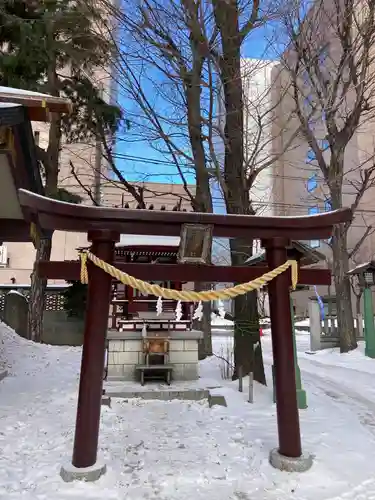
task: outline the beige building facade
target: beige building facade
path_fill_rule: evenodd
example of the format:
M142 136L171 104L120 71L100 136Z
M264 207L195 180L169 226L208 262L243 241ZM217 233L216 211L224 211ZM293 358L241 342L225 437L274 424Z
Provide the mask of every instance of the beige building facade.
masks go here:
M305 216L329 211L331 206L328 188L313 152L298 130L300 122L295 113L296 108L292 90L290 90L290 76L283 63L273 67L273 99L276 104L273 125L273 152L278 158L273 167L273 197L274 215L287 216ZM375 121L367 117L356 131L346 148L344 158L343 207L351 207L355 201L362 177L366 169L372 166L375 149ZM375 213L375 185L370 185L363 194L355 213L354 219L348 232L348 249L355 252L351 264L351 268L375 258ZM328 72L330 64L334 64L339 50L333 29L323 23L319 27L324 29L325 58L320 64L325 64ZM322 118L314 121L314 136L318 141L324 157L329 160L329 149L323 112ZM311 240L306 243L326 256L325 266L331 267L332 253L328 241ZM307 312L308 297L315 293L312 287L308 292L296 293L294 301L299 313L303 314ZM345 105L349 108L353 105L350 92L345 97ZM327 287L318 287L318 292L323 295L328 292ZM309 88L305 86L305 99L308 98ZM293 54L284 56L288 62L288 57L293 58ZM334 295L334 287L329 291Z

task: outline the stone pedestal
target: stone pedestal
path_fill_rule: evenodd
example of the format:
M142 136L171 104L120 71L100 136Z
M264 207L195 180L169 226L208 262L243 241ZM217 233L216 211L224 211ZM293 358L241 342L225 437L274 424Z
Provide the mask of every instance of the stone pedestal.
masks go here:
M288 457L280 454L278 449L272 449L269 456L269 461L272 466L282 471L289 472L304 472L308 470L312 467L313 463L313 459L312 455L302 455L299 457Z
M106 473L106 464L98 462L92 466L83 468L78 468L69 463L61 467L60 474L61 478L66 482L71 482L77 480L92 482L97 480Z
M321 315L319 303L315 297L311 297L308 304L310 324L310 350L314 352L322 349L321 340L322 329L321 320Z
M107 335L108 343L108 364L107 381L113 380L134 381L136 378L136 365L144 363L144 355L142 349L142 345L143 337L141 332L119 332L116 330L109 330ZM169 338L169 364L173 365L172 380L179 381L198 380L198 342L202 337L202 332L195 330L184 331L174 330L164 332L158 331L148 331L147 337Z

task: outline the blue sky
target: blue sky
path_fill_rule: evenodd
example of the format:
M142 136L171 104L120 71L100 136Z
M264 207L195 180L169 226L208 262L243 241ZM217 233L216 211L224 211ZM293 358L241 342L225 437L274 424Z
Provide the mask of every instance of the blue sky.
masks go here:
M132 143L118 142L116 152L119 158L117 164L120 169L129 181L141 181L145 180L154 182L175 183L181 183L181 179L171 161L161 153L160 154L145 141ZM243 50L243 57L265 59L274 59L275 52L269 43L270 35L270 28L261 27L255 30L247 40L244 45ZM194 183L194 175L187 175L187 181ZM126 112L128 102L123 99L121 103ZM126 133L131 135L131 129Z

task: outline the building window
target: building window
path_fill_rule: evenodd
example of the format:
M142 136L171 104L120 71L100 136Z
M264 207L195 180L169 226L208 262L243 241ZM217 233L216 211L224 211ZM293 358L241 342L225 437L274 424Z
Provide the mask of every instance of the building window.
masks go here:
M326 45L321 51L318 57L319 67L324 66L328 56L328 48Z
M308 163L313 162L316 158L316 156L313 150L311 149L309 149L307 153L306 159L306 163Z
M305 162L308 163L314 162L316 159L316 155L314 151L310 148L307 152L307 154ZM328 140L324 139L323 140L319 140L318 143L319 149L323 152L327 151L329 148L329 144Z
M303 70L302 76L303 84L306 86L310 85L310 78L309 73L305 70L304 72Z
M309 117L307 121L308 128L312 131L314 130L316 124L316 120L312 117Z
M315 173L310 176L310 177L307 181L307 191L310 192L314 191L317 187L318 186L317 179L317 174Z
M312 104L313 100L311 96L306 96L308 97L304 97L303 102L303 107L305 111L307 111L311 110L312 106Z
M317 214L319 213L319 209L318 206L313 206L308 209L308 214L311 215ZM320 247L320 240L310 240L309 245L312 248L316 248Z

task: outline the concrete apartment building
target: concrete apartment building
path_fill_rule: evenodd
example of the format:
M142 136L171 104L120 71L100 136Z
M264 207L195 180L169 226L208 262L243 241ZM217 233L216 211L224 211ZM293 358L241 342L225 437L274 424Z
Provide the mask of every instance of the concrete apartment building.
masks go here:
M244 113L244 154L245 160L248 164L248 169L260 169L269 159L272 153L272 128L273 118L272 72L277 63L274 61L245 58L241 62L243 85ZM257 176L251 192L251 199L257 215L268 216L274 215L273 202L273 173L272 168L264 168Z
M248 58L242 58L241 63L244 109L244 157L249 169L254 168L260 168L270 157L272 153L272 121L273 117L272 108L272 71L277 63L273 61ZM266 168L259 173L250 194L254 209L259 216L272 216L274 212L273 192L274 188L272 168ZM231 261L228 241L214 242L213 248L214 260L219 264L229 265ZM226 213L224 197L216 182L212 189L215 213ZM217 123L223 137L225 122L225 110L222 95L219 90L217 106ZM220 162L224 163L224 144L220 136L215 145L216 154ZM225 310L232 311L233 303L229 300L222 303ZM253 241L253 253L260 251L260 241ZM231 283L219 283L216 288L222 288L233 285Z
M272 153L272 124L273 120L272 103L273 96L272 89L272 71L277 63L273 61L250 58L242 58L241 63L244 109L244 155L249 171L253 168L257 169L266 163ZM256 214L264 216L272 216L274 212L273 192L274 188L272 168L266 168L259 173L251 191L251 198ZM212 188L215 213L226 213L224 197L216 183ZM225 112L222 94L218 91L217 116L218 126L223 136L225 122ZM224 163L224 144L220 136L215 145L216 154L220 162ZM218 250L222 261L230 263L229 245L222 246ZM254 241L254 253L260 250L260 241Z
M241 63L242 82L243 88L244 114L244 156L249 169L253 167L258 168L268 160L272 152L272 122L273 118L272 107L273 95L271 91L272 77L272 71L277 63L273 61L248 58L242 58ZM272 169L264 169L258 176L251 192L251 198L253 202L254 208L259 215L272 215L273 211L272 194L273 189L272 174ZM222 94L219 90L217 106L217 123L223 137L225 122L225 110ZM222 137L217 137L215 144L215 152L220 162L224 163L224 146ZM224 201L219 189L216 185L214 191L214 202L217 201L215 211L223 213Z
M273 168L273 191L274 215L290 216L297 215L301 216L324 212L331 209L328 189L317 163L313 152L300 133L291 141L299 126L299 119L294 115L295 104L290 87L289 73L281 63L273 68L273 100L276 104L273 128L273 154L280 155ZM375 148L375 121L371 120L362 123L346 148L344 160L343 206L351 207L357 193L355 185L364 169L370 165L366 161L374 156ZM348 247L351 251L361 239L369 226L375 226L375 187L370 187L363 195L348 233ZM324 52L319 64L325 65L328 73L331 65L335 64L340 48L331 23L330 11L325 2L326 8L325 14L320 16L321 23L316 25L320 43L324 40ZM352 268L375 257L375 234L372 230L358 250L352 263ZM320 149L328 160L329 152L323 113L321 119L316 120L314 126L314 134L320 143ZM332 258L332 252L327 242L315 240L306 242L313 248L324 254L327 258L325 265L329 266ZM310 292L295 294L295 304L299 312L306 312L308 296L314 293L311 288ZM351 106L351 95L348 94L345 106ZM327 287L319 287L319 293L327 294ZM293 58L293 53L284 55L285 59ZM306 87L306 98L308 98L308 87ZM334 293L333 285L330 292Z

